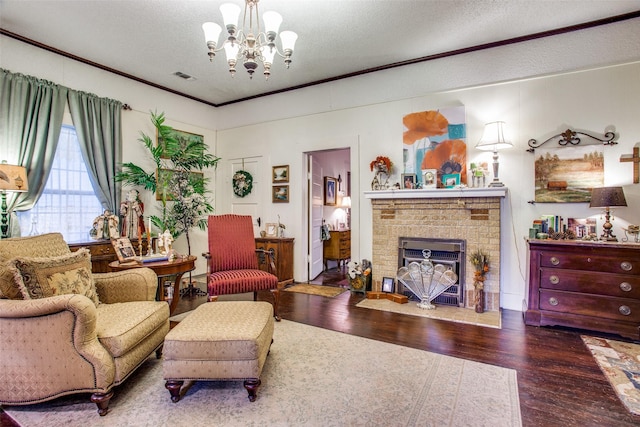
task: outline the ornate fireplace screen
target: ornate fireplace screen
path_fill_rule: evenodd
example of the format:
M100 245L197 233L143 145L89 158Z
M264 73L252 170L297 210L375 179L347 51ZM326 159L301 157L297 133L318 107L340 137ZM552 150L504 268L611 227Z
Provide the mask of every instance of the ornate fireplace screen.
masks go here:
M436 307L431 302L456 283L457 279L457 274L450 267L448 268L441 264L433 264L430 260L431 250L423 250L424 259L420 263L416 262L411 262L408 266L399 268L397 274L397 279L416 296L420 299L418 307L424 309L435 309Z
M429 251L428 259L432 264L441 266L434 273L439 270L438 277L446 270L452 271L443 279L442 286L448 283L455 273L455 278L452 283L431 301L438 304L464 307L465 248L467 241L459 239L447 239L400 237L398 248L398 293L408 296L413 300L422 298L413 291L408 283L402 283L400 269L404 267L409 268L411 263L421 264L425 258L423 251ZM402 269L403 274L408 272Z

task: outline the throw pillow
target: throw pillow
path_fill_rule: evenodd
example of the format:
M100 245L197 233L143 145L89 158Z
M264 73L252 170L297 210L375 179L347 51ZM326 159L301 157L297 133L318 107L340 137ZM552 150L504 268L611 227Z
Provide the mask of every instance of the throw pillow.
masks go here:
M0 298L15 299L19 300L23 298L19 289L14 279L15 272L15 268L6 261L0 259Z
M14 259L12 262L16 269L15 280L24 299L35 299L67 294L79 294L84 295L91 299L97 307L99 301L91 271L91 258L89 249L83 248L67 255L47 258L31 258L23 257Z

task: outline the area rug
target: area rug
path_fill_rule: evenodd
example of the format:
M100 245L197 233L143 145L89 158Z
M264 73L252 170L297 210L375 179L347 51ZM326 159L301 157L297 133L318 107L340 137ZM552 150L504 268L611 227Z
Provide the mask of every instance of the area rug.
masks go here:
M51 402L23 407L5 407L6 412L24 427L147 426L397 426L522 426L516 371L377 341L284 320L275 324L274 341L264 367L256 401L251 403L241 382L194 382L178 403L172 403L162 377L161 362L151 357L121 386L117 388L106 417L98 416L95 405L88 401L88 396L62 398Z
M343 293L347 289L339 287L322 285L304 284L296 284L296 285L286 288L285 287L285 291L292 292L302 293L306 294L323 296L332 298Z
M358 307L386 311L403 314L449 321L501 329L501 315L499 311L486 311L483 313L477 313L472 309L436 304L436 309L427 310L417 307L417 302L413 301L404 304L400 304L389 300L364 299L355 306Z
M606 339L587 336L581 336L583 341L592 354L601 370L612 386L617 395L629 412L640 415L640 345Z

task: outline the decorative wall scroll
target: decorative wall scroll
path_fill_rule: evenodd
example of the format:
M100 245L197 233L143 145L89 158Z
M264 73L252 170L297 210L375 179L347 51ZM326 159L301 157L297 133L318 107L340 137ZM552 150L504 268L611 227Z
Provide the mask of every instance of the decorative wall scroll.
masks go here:
M615 133L610 131L606 132L603 138L599 138L590 134L578 131L567 129L567 130L548 139L542 142L532 139L527 142L530 148L526 151L533 153L535 149L540 147L548 142L559 138L557 142L560 146L577 145L581 143L581 136L585 136L596 141L602 142L605 145L614 145L618 143L612 140L615 138Z

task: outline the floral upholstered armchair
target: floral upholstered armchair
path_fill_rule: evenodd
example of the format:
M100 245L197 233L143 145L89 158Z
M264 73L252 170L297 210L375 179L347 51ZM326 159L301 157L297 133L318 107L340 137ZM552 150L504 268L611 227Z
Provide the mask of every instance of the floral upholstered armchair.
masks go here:
M106 415L114 386L121 383L154 352L159 358L164 338L169 330L169 308L167 303L155 301L157 277L151 269L141 268L114 273L91 274L90 252L84 248L72 253L60 233L53 233L38 236L0 240L0 287L3 297L0 302L0 405L25 405L46 401L65 395L77 393L91 393L91 401L97 404L99 415Z

